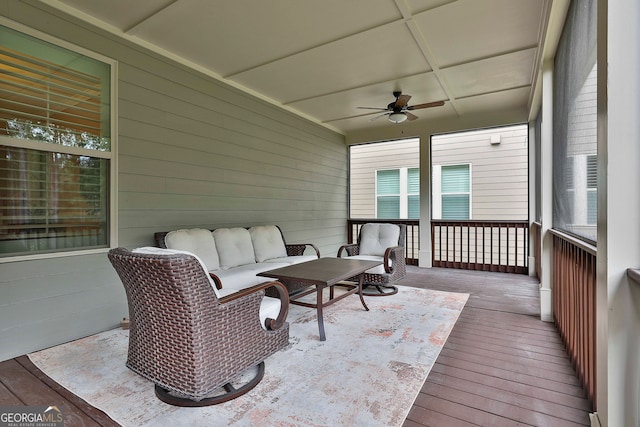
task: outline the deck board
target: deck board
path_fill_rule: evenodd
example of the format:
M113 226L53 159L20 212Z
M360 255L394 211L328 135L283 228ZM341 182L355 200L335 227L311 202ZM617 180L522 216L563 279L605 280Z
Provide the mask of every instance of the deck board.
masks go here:
M441 426L446 427L490 426L589 426L590 405L582 389L554 324L539 321L538 283L527 276L436 268L424 270L409 265L407 277L401 281L400 285L448 291L470 293L469 299L404 422L403 427ZM65 414L65 426L101 426L114 427L118 425L105 414L63 388L37 369L25 355L21 357L0 363L0 405L45 405L56 404L62 407Z
M64 417L65 426L77 426L96 427L101 426L80 409L71 401L63 398L54 390L39 378L35 376L15 359L4 361L0 367L0 382L20 401L22 405L37 406L49 406L54 405L61 409Z
M524 275L434 269L411 269L406 278L401 281L403 285L471 294L469 299L432 369L405 422L403 427L472 425L489 426L588 426L590 406L554 324L539 320L538 286L536 281Z
M55 405L63 411L65 427L97 427L101 426L112 427L120 426L105 414L89 405L83 400L73 394L49 378L30 362L27 356L0 362L0 383L9 394L2 393L0 400L4 401L7 396L11 396L15 398L10 405L47 406Z

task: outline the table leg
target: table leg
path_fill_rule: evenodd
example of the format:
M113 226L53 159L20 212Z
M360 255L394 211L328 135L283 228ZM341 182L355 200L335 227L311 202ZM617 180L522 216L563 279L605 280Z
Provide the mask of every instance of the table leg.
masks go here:
M364 298L362 290L363 290L362 287L363 283L364 273L362 274L360 274L358 284L358 292L360 299L361 302L366 311L369 311L369 309L364 300Z
M326 339L323 318L323 287L316 285L317 303L316 302L317 308L317 316L319 332L320 341L325 341Z

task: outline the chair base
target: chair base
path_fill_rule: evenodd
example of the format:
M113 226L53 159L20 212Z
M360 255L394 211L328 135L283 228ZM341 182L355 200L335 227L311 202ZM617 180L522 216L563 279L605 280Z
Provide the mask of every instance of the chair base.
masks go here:
M255 387L263 378L265 370L265 365L264 361L256 365L257 371L253 377L238 388L234 387L230 382L223 386L225 393L197 401L184 397L178 397L162 387L155 385L155 395L162 401L173 406L188 407L201 407L219 404L236 398L246 393Z
M386 286L380 285L364 285L362 293L366 296L389 296L394 295L398 293L398 287L391 285ZM372 287L375 288L375 291L371 289Z

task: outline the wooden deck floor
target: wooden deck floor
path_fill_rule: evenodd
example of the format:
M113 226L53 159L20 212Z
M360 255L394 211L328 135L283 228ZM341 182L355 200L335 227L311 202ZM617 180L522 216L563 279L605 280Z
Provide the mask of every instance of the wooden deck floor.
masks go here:
M456 292L470 293L470 298L405 421L404 427L431 426L445 427L466 426L578 426L589 425L589 404L577 380L554 325L538 320L538 284L527 276L496 273L472 272L440 268L424 269L409 266L409 272L402 285ZM48 405L52 402L58 402L65 415L65 426L118 426L107 416L70 393L37 370L25 355L18 358L0 363L0 405Z
M403 427L434 426L588 426L590 407L554 324L539 320L539 298L537 281L523 275L466 271L439 268L427 269L412 268L401 284L408 286L469 293L470 297L413 406Z

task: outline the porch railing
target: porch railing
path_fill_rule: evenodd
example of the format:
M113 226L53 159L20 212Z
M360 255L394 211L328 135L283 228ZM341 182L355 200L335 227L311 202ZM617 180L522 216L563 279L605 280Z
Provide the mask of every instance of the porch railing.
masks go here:
M405 256L407 265L418 265L420 241L419 238L419 220L400 220L378 219L348 219L348 243L356 243L360 229L365 223L381 223L406 224L406 235Z
M431 220L433 267L440 267L487 271L528 274L529 225L527 221L476 221Z
M596 257L597 252L595 247L564 233L552 229L553 241L552 270L553 304L553 313L556 325L564 342L568 352L589 399L593 407L596 400Z
M487 271L521 273L528 274L528 223L524 221L437 221L431 221L433 266L438 267L481 270ZM355 243L362 225L366 223L388 223L403 224L407 225L406 246L406 262L410 265L418 265L420 242L420 226L418 220L360 219L348 219L348 243Z

